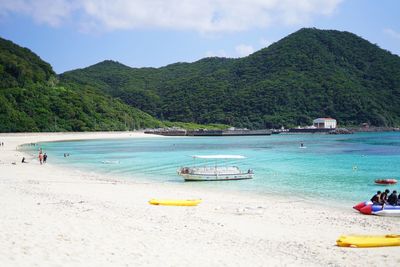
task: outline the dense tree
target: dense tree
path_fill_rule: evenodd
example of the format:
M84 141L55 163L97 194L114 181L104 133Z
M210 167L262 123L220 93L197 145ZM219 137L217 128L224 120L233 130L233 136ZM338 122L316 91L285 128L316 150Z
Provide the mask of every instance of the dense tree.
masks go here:
M178 125L188 128L204 127L198 124L220 123L209 127L221 128L229 125L252 128L258 128L303 125L310 124L313 118L327 116L335 117L341 125L353 125L365 122L378 126L400 126L400 58L351 33L328 30L302 29L275 43L247 57L238 59L216 58L206 58L193 63L178 63L159 68L131 68L114 61L105 61L84 69L67 72L57 77L49 64L43 61L28 49L19 47L11 42L0 38L0 131L62 131L119 130ZM180 121L184 123L171 123L167 121ZM166 121L161 122L153 117Z
M160 121L141 111L109 96L99 93L86 86L80 86L79 90L66 86L57 85L57 78L50 65L46 63L28 49L19 47L11 42L0 38L0 132L43 131L64 131L123 130L163 126Z
M352 125L366 122L378 126L400 126L400 58L351 33L331 30L302 29L275 43L247 57L238 59L214 58L206 58L193 63L178 63L159 68L131 68L114 61L105 61L87 68L64 73L60 77L61 83L77 90L85 87L119 98L123 101L161 119L176 121L203 123L222 123L242 127L257 128L302 125L310 124L313 118L328 116L336 118L341 125Z

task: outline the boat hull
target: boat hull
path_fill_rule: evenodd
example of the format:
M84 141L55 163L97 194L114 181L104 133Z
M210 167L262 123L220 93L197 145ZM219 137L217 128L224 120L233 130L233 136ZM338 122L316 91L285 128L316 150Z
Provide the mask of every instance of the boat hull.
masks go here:
M185 181L221 181L238 180L253 179L253 171L250 169L246 172L241 171L239 167L235 166L218 166L216 162L215 165L207 165L197 166L189 167L191 166L182 167L177 170L178 175L182 176ZM207 159L211 159L215 160L220 159L242 159L246 157L239 155L196 155L192 158Z
M181 174L185 181L221 181L236 180L240 180L251 179L253 178L253 174L247 174L227 175L201 175L185 174Z
M375 180L376 185L377 184L384 185L389 185L396 184L397 182L397 180L395 179L379 179Z

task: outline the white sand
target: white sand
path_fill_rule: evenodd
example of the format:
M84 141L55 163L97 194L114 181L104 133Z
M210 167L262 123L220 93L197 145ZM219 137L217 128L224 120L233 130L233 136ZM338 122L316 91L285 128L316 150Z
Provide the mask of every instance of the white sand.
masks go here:
M140 133L77 133L69 134L0 134L0 138L5 144L0 150L0 266L328 266L394 266L400 264L400 247L360 249L335 247L335 241L340 234L377 234L400 233L400 218L369 216L362 215L349 208L336 208L303 201L272 196L248 195L240 193L215 191L198 187L195 183L177 184L137 183L113 177L106 177L63 168L49 164L41 165L36 160L30 159L28 164L20 163L23 153L15 150L18 145L38 141L104 138L143 137ZM146 202L153 197L162 198L203 198L203 203L196 207L177 207L151 206Z

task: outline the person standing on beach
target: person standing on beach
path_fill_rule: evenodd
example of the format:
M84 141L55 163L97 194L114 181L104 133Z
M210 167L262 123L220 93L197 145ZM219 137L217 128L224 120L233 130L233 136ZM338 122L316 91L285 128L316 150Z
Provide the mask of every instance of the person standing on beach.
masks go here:
M42 166L43 160L43 155L41 150L39 153L39 157L38 155L39 159L39 161Z
M44 153L43 158L43 163L46 163L47 159L47 155L48 154Z

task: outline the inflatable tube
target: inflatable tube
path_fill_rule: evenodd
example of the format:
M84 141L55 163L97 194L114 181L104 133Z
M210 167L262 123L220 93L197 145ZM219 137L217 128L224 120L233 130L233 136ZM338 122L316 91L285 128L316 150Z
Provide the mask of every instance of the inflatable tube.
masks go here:
M360 235L356 235L340 236L338 240L336 241L338 246L343 247L351 247L360 248L373 247L396 246L400 246L400 235L390 234L386 235L376 236Z
M371 215L372 208L372 204L370 204L365 206L359 210L360 212L367 215Z
M371 214L377 215L388 216L400 216L400 206L384 205L383 210L381 205L372 205L371 210Z
M384 205L385 206L379 205L367 205L360 210L361 213L369 215L391 216L400 216L400 206Z
M366 201L362 202L352 207L355 209L359 211L363 208L368 205L370 205L373 203L370 201Z

